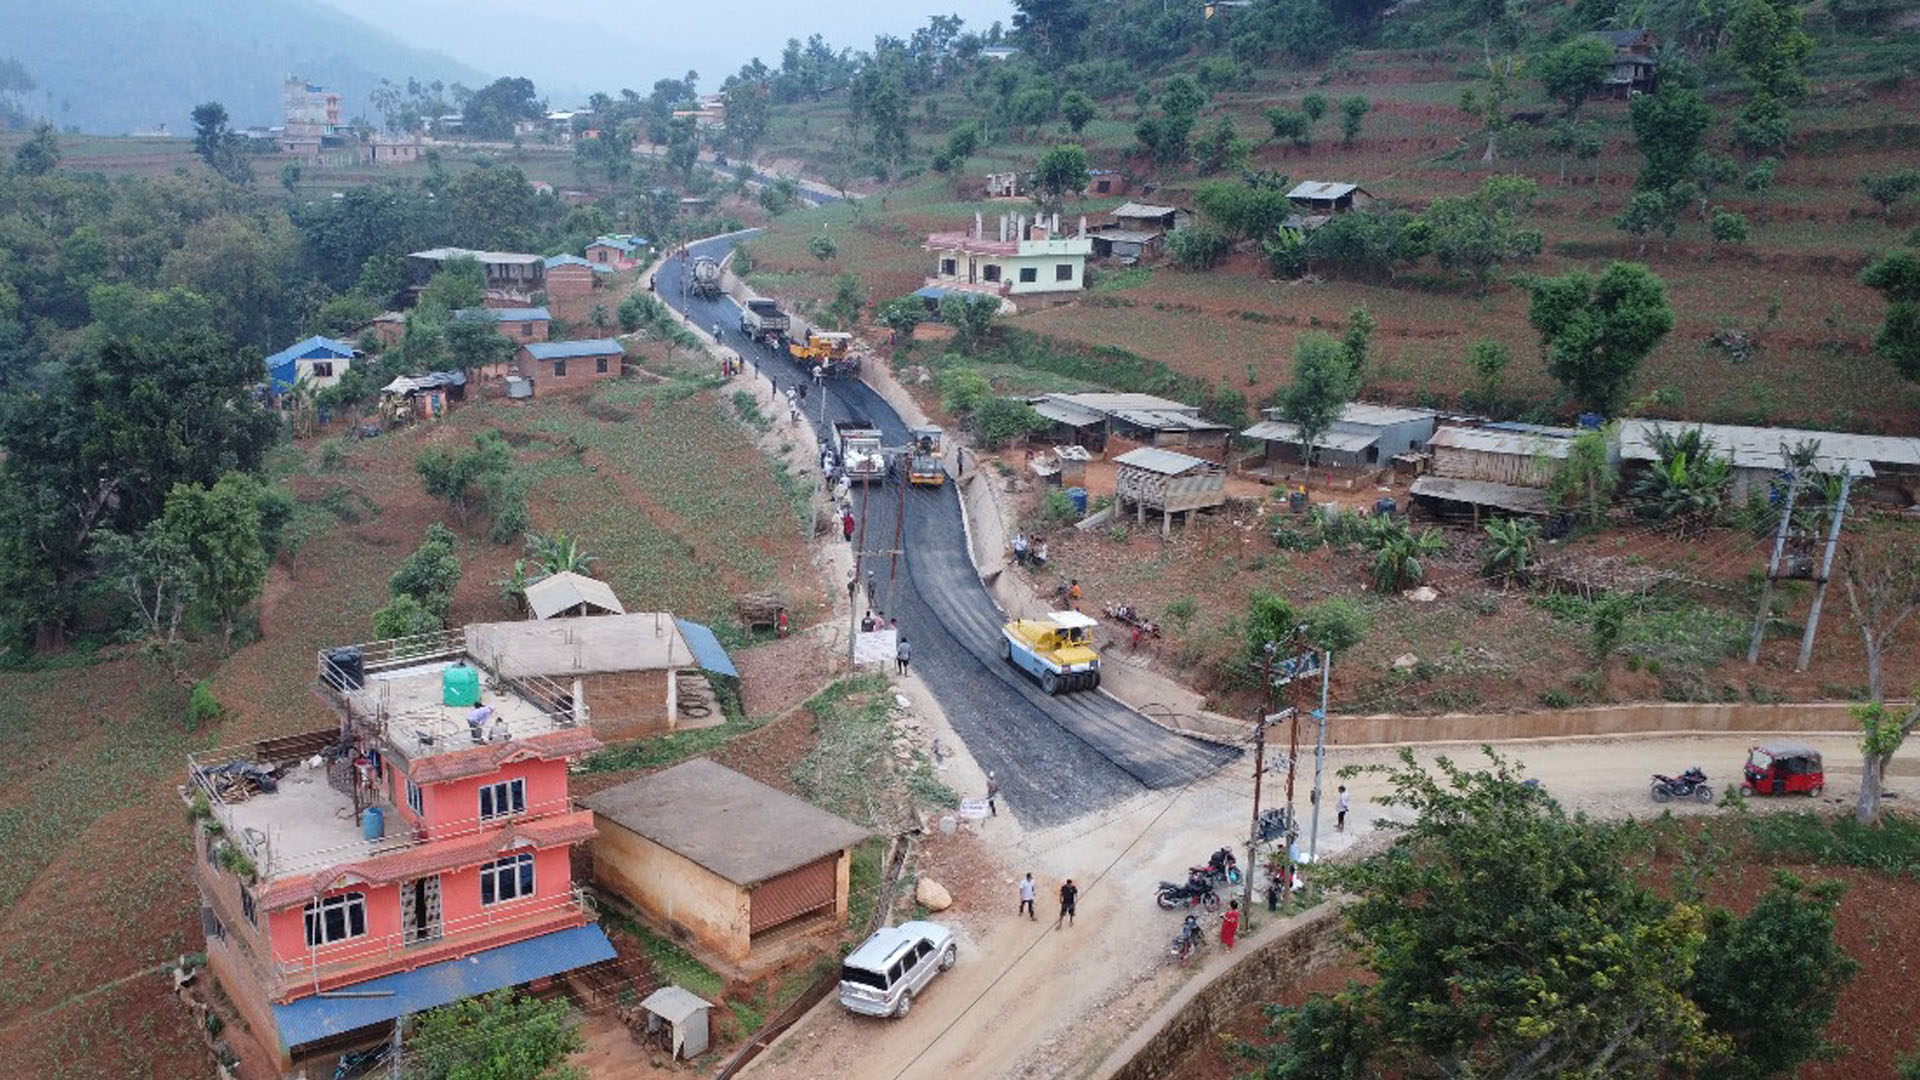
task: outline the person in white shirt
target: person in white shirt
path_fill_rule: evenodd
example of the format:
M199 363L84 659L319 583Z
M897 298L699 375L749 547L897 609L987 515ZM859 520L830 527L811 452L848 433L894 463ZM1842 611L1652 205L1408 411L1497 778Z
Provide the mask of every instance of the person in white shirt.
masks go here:
M1030 872L1019 882L1019 908L1017 913L1025 913L1029 915L1030 921L1037 921L1034 911L1034 907L1036 895L1036 887Z
M1343 831L1350 806L1349 795L1346 787L1342 784L1338 790L1336 805L1336 831Z

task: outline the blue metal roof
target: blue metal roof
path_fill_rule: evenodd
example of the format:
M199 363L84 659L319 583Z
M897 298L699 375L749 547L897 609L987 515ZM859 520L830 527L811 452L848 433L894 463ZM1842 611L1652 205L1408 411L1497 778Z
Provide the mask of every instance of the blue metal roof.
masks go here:
M682 636L702 669L724 675L737 678L739 674L737 669L711 629L706 626L676 616L675 620Z
M350 358L358 354L356 346L323 336L315 335L266 358L265 363L269 369L279 367L299 359L317 358L326 359Z
M528 343L525 347L532 357L539 360L566 359L582 357L623 354L624 350L618 341L610 339L590 339L577 341Z
M616 951L597 925L589 925L543 935L529 940L355 984L345 989L356 997L311 996L272 1007L282 1047L290 1048L392 1020L398 1017L613 958Z
M591 262L579 256L570 254L562 254L549 257L545 260L545 267L550 270L558 266L566 265L595 266Z

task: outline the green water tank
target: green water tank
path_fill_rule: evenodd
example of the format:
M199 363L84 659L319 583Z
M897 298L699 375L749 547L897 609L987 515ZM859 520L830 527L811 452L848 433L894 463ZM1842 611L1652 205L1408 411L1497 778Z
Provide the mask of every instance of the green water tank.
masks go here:
M481 696L479 673L477 669L463 664L449 667L443 672L443 704L449 706L470 707L478 704Z

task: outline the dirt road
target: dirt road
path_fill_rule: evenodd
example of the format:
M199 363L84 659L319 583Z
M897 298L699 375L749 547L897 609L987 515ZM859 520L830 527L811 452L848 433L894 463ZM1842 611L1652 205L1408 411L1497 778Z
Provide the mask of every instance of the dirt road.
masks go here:
M1152 903L1153 886L1248 831L1252 790L1249 762L1184 788L1138 795L1104 812L1052 829L1024 832L1002 819L990 820L979 835L931 839L929 844L979 844L1003 864L1002 901L941 916L962 932L961 962L917 998L910 1017L900 1022L850 1016L829 998L784 1036L747 1073L755 1077L878 1080L1088 1076L1096 1072L1105 1053L1199 969L1227 962L1216 943L1198 968L1173 969L1164 954L1180 919ZM1599 816L1650 815L1657 811L1647 792L1650 775L1700 764L1717 786L1734 778L1754 736L1581 739L1515 743L1501 748L1568 807ZM1337 857L1389 816L1376 800L1387 791L1380 776L1348 779L1353 810L1346 833L1334 832L1330 814L1321 821L1321 854ZM1801 737L1827 755L1828 799L1848 804L1857 793L1859 768L1851 737L1837 736ZM1367 748L1330 751L1326 763L1329 808L1339 767L1390 763L1396 750ZM1068 875L1084 886L1077 925L1055 930L1049 898ZM1030 870L1041 884L1042 920L1015 919L1014 877ZM1443 752L1464 763L1478 758L1477 746L1418 748L1415 755L1426 762ZM1304 822L1313 766L1308 750L1295 789ZM1756 811L1805 808L1807 799L1753 800ZM1284 767L1265 786L1265 802L1283 799ZM1676 814L1714 813L1711 807L1674 804Z

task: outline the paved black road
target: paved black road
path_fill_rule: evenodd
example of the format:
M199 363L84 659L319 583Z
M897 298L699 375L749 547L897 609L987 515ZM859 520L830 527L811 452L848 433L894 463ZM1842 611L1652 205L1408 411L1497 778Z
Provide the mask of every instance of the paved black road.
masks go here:
M887 559L869 558L867 565L879 583L875 606L897 619L913 646L913 666L940 700L957 732L981 766L996 773L1005 801L1029 826L1057 825L1146 789L1176 786L1212 772L1234 757L1236 752L1169 732L1102 692L1047 697L1032 680L999 659L1000 628L1005 618L980 581L968 553L956 490L947 484L939 488L910 488L905 494L904 552L889 596ZM730 298L703 300L682 296L683 262L672 257L658 271L657 292L703 327L721 326L723 342L753 361L781 387L807 378L790 359L746 342L738 332L738 308ZM811 386L805 412L810 429L822 424L821 393L826 393L825 423L857 415L876 423L890 445L904 446L909 438L903 421L877 393L856 379ZM897 482L867 491L865 550L891 549L902 496ZM692 254L721 257L741 235L693 244ZM858 512L863 494L856 488L853 499Z

